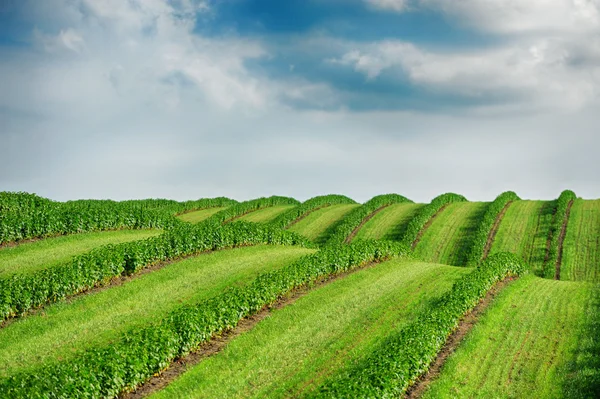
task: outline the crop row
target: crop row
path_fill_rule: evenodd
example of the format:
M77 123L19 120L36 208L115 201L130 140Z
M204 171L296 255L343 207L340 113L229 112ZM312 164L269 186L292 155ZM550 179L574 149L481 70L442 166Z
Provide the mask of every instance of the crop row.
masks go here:
M231 287L218 296L195 305L183 306L152 325L127 332L121 339L107 347L91 349L77 356L71 361L45 365L19 375L12 376L0 382L0 394L7 397L20 398L65 397L114 397L124 390L131 389L166 367L176 358L184 355L215 335L236 326L241 319L255 313L274 302L294 289L337 274L371 263L407 254L409 249L398 243L364 241L356 244L327 247L314 254L303 257L293 264L278 270L261 274L254 281L243 287Z
M294 198L278 196L273 196L269 197L263 197L238 203L228 207L228 208L216 213L204 221L203 224L216 224L218 225L226 223L251 212L274 206L285 205L298 205L301 203Z
M396 194L387 194L374 197L361 206L351 211L337 227L327 241L325 245L338 245L344 243L350 236L361 224L365 219L375 212L384 207L394 204L412 202L412 201L403 196Z
M452 289L438 300L411 324L390 337L364 359L325 382L316 393L308 396L312 398L380 398L399 397L423 374L427 371L451 333L456 329L461 318L478 304L493 285L509 276L517 276L525 272L527 266L516 256L509 253L500 253L491 256L472 272L455 282Z
M420 233L431 218L439 212L443 208L451 203L468 201L464 196L452 193L445 193L433 199L430 203L419 210L407 227L407 229L402 241L406 245L412 247L418 238Z
M219 206L228 206L236 202L226 198L204 199L179 203L167 200L144 200L117 202L109 200L83 200L63 202L56 202L33 194L0 192L0 244L25 239L73 233L125 228L169 228L180 222L172 216L194 208L198 209Z
M180 224L158 236L138 241L100 247L77 257L66 264L29 274L11 276L0 280L0 320L16 315L49 302L54 302L96 286L107 284L113 277L132 274L145 267L161 262L207 251L240 246L263 244L274 244L312 246L310 242L300 235L268 226L244 222L237 222L225 226Z
M288 211L281 214L275 219L271 223L273 226L284 229L289 227L293 223L299 219L318 209L328 206L344 204L355 204L356 202L348 197L341 195L330 194L332 195L326 195L314 197L293 208Z
M567 215L570 204L577 198L575 193L570 190L564 190L560 195L556 202L556 208L550 230L550 243L548 247L548 252L544 264L544 277L553 279L555 277L556 267L559 261L559 242L561 230L564 223L567 223Z
M488 207L472 240L472 247L467 259L467 266L477 266L483 259L486 246L491 232L495 224L497 219L505 208L512 202L520 199L516 193L511 191L507 191L499 195Z

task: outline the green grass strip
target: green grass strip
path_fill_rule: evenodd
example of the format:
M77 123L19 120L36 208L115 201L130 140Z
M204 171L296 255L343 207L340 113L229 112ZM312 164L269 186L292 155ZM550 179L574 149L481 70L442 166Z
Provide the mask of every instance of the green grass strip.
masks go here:
M578 199L574 201L569 219L566 237L565 236L563 255L561 266L560 275L561 280L580 281L584 281L600 283L600 200L588 200Z
M425 204L405 203L391 205L383 209L361 227L355 237L356 240L373 239L386 239L396 241L400 241L404 235L410 221Z
M182 214L176 217L184 222L196 224L205 220L211 216L225 209L225 207L213 207L215 208L210 208L198 210Z
M325 245L338 245L347 241L350 236L361 224L364 220L375 212L383 208L392 204L405 203L412 202L412 201L403 196L396 194L387 194L374 197L361 206L351 211L337 227L333 233L329 238Z
M295 199L288 197L272 196L270 197L263 197L235 204L213 215L204 221L205 224L222 224L231 221L251 212L270 207L282 205L298 205L301 203Z
M245 287L232 287L217 297L192 306L184 306L150 327L132 330L107 347L92 349L70 361L44 366L32 372L13 376L0 382L0 394L6 397L20 398L75 397L114 397L124 390L133 388L164 368L174 359L187 353L216 334L236 326L241 319L257 312L295 288L308 284L324 277L344 272L375 261L380 261L407 254L408 249L399 243L382 242L362 242L350 245L332 246L302 258L293 264L278 270L261 275Z
M240 221L244 221L256 223L269 223L283 213L285 213L292 209L296 207L295 205L279 205L276 206L265 208L249 213L235 220Z
M522 261L511 253L502 253L490 257L471 273L461 278L454 284L452 289L413 323L387 339L369 356L323 384L318 391L306 397L313 398L383 398L400 397L417 378L426 372L445 343L448 336L456 329L461 318L475 307L493 285L509 276L518 276L527 269Z
M291 226L287 230L300 234L319 245L323 245L333 233L337 227L352 210L362 206L359 204L342 204L340 205L333 205L322 208L310 213L301 220Z
M281 214L271 222L272 225L284 229L288 228L293 223L299 219L318 209L328 206L346 204L355 204L356 202L348 197L341 195L330 194L332 195L326 195L314 197L293 208L286 212Z
M560 195L556 202L556 209L550 231L550 235L551 237L546 260L544 263L544 278L555 278L557 267L560 267L559 258L563 256L559 247L559 243L562 227L568 223L568 211L571 205L577 198L575 193L570 190L564 190Z
M406 232L402 241L407 246L412 247L419 235L419 234L431 218L444 207L451 203L468 201L464 196L452 193L445 193L435 198L427 205L421 208L409 224L406 230Z
M489 237L498 217L512 202L520 199L516 193L511 191L507 191L499 195L493 202L489 204L476 232L472 239L472 247L467 258L467 266L475 267L483 260L484 254Z

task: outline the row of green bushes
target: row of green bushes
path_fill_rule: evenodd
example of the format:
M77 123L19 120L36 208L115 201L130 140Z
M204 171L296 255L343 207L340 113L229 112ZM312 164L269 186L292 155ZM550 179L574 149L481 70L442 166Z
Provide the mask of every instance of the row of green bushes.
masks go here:
M374 197L359 207L352 210L336 228L325 244L328 245L338 245L346 242L355 229L359 227L365 218L381 208L394 204L412 202L412 201L403 196L396 194L386 194Z
M563 224L568 222L567 217L567 212L571 202L577 199L576 194L570 190L564 190L556 201L556 208L549 234L551 237L547 255L544 264L544 277L552 279L555 278L556 270L559 260L559 239Z
M350 198L342 195L330 194L332 195L326 195L314 197L293 208L288 211L281 214L271 222L273 226L284 229L289 227L293 223L299 219L316 210L328 206L346 204L355 204L356 202Z
M0 192L0 244L26 239L37 238L73 233L126 228L169 228L181 223L172 215L193 209L198 209L221 206L227 206L237 203L231 199L225 198L204 199L179 203L175 201L151 199L119 202L108 200L82 200L63 202L56 202L33 194L23 193Z
M456 281L451 290L444 295L432 306L419 316L416 321L390 337L364 359L326 381L315 393L307 396L313 398L385 398L400 397L417 378L426 372L444 345L449 335L456 329L461 318L476 306L494 284L510 276L518 276L526 271L526 267L518 257L509 253L500 253L491 256L474 271Z
M207 224L218 224L218 225L226 223L251 212L274 206L289 205L298 205L301 203L294 198L278 196L272 196L270 197L263 197L235 204L215 214L208 218L202 223Z
M501 194L488 206L481 222L472 240L472 247L467 259L467 266L476 267L483 259L486 245L490 234L497 219L506 206L515 201L520 199L516 193L511 191L508 191Z
M114 397L124 390L132 389L166 367L173 360L187 353L216 334L235 327L241 319L257 312L296 288L312 283L320 279L347 271L369 263L407 254L409 249L399 243L366 241L354 244L328 247L314 254L303 257L293 264L278 270L261 274L254 281L243 287L231 287L218 296L194 305L183 306L155 324L129 331L119 340L106 347L90 349L65 362L44 365L35 370L7 378L0 382L0 396L15 398L48 398L71 397L105 398Z
M143 268L159 262L208 251L239 246L266 244L300 245L310 247L314 245L300 235L264 225L244 222L236 222L225 226L180 224L158 236L138 241L100 247L76 257L66 264L28 274L17 274L0 280L0 320L16 315L49 302L54 302L96 286L106 284L114 277L126 274L132 274Z
M460 202L466 202L467 200L464 196L452 193L445 193L435 198L428 204L420 209L409 223L402 241L407 246L412 247L417 239L421 231L430 219L444 207L451 203Z

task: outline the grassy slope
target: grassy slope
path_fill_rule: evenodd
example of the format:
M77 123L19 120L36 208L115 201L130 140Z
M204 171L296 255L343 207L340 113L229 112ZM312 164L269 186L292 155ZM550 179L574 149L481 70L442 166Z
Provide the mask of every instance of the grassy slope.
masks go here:
M561 280L587 281L600 283L600 200L584 200L578 199L574 202L571 212L564 244L563 258L561 268Z
M91 345L104 344L124 330L156 320L183 303L193 303L222 292L226 287L247 282L260 272L281 267L312 251L295 247L258 246L210 253L171 264L159 270L144 275L125 284L92 294L78 297L68 302L58 303L48 307L43 313L20 319L0 330L0 377L33 366L40 361L68 357L74 352Z
M186 213L177 217L181 220L190 223L198 223L206 219L216 213L220 211L225 209L225 207L216 207L212 208L209 208L192 212Z
M496 298L461 344L455 353L450 356L439 377L425 394L425 398L485 397L502 398L519 398L532 397L534 391L537 398L578 397L592 397L581 392L590 389L590 385L583 382L582 368L595 367L598 375L598 358L595 352L595 365L589 364L590 356L582 351L582 343L591 338L587 320L589 316L596 315L596 324L599 317L598 288L588 284L556 281L543 279L529 275L509 285ZM597 323L595 350L598 350Z
M284 212L296 206L294 205L284 205L280 206L275 206L266 208L251 212L235 220L259 223L266 223L271 221L279 215Z
M490 254L500 252L511 252L521 256L537 275L542 276L548 236L553 217L554 201L525 201L515 201L508 209L500 224L498 231L491 249Z
M99 246L139 240L160 234L161 230L120 230L111 231L75 234L46 239L34 242L21 244L17 246L0 249L0 278L16 273L28 273L38 270L48 268L68 262L74 256L85 253Z
M343 205L334 205L323 208L313 212L303 219L289 228L289 231L295 232L303 235L313 241L320 243L325 242L335 226L339 222L353 209L361 205L359 204L345 204Z
M367 353L391 331L399 328L412 320L431 300L450 288L454 280L469 270L406 260L394 260L358 272L311 292L292 305L275 311L251 330L236 338L220 353L200 363L159 394L158 397L199 398L278 398L297 397L301 392L313 389L336 370Z
M463 202L450 204L438 215L422 237L419 243L415 249L415 254L422 259L431 262L435 262L460 266L466 264L466 258L469 252L471 243L470 239L476 230L488 204L481 202Z
M391 205L385 208L368 221L358 232L354 239L379 239L400 240L404 234L408 224L417 211L425 205L422 204L403 203Z

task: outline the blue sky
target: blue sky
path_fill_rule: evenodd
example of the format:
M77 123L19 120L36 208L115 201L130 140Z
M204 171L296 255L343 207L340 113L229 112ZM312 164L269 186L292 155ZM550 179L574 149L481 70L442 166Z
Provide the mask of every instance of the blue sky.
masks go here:
M554 198L567 187L585 197L600 197L597 115L600 80L600 1L546 0L464 0L452 2L445 0L218 0L101 0L5 0L0 7L0 147L0 190L27 191L61 200L86 197L115 198L166 197L180 199L225 195L240 199L276 194L305 198L335 191L363 201L376 194L393 191L423 202L444 191L460 192L471 199L489 200L509 188L528 198Z

